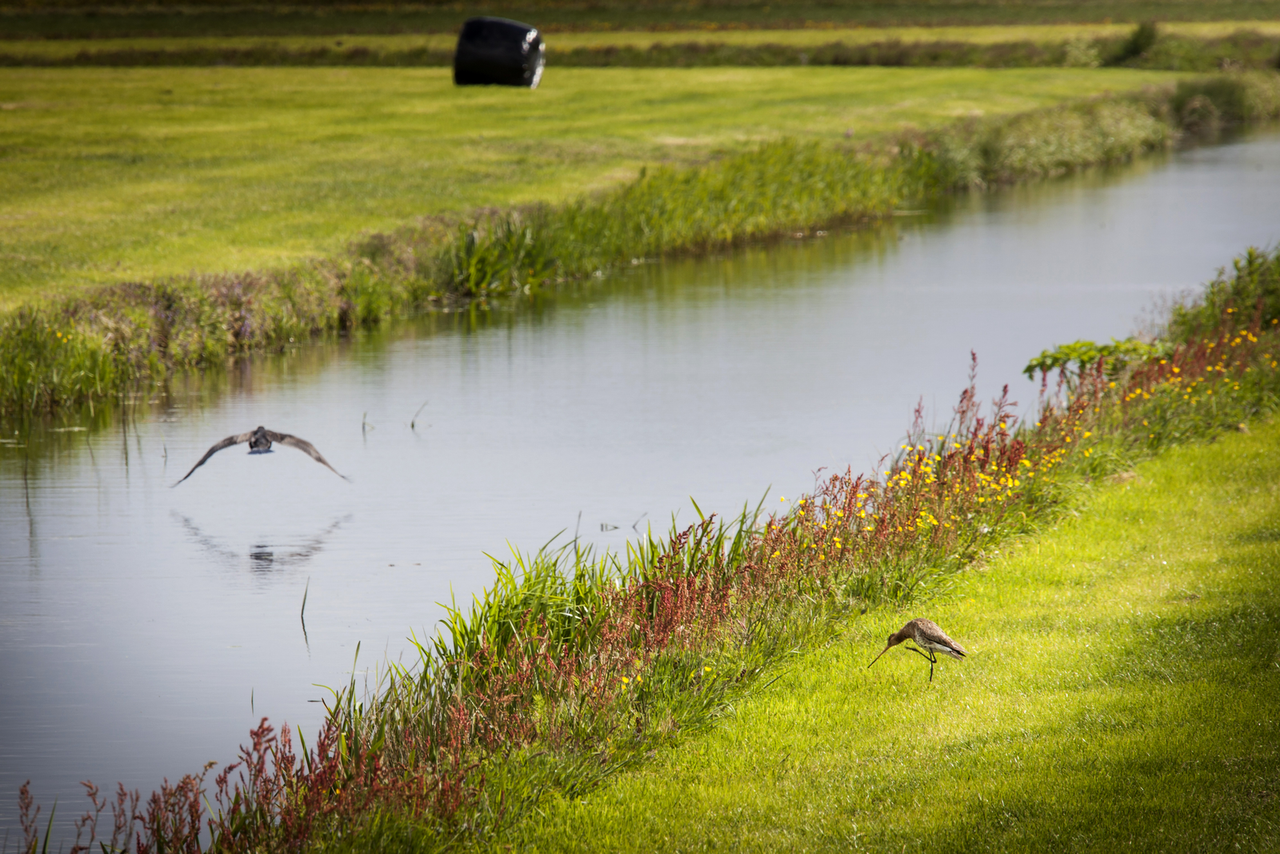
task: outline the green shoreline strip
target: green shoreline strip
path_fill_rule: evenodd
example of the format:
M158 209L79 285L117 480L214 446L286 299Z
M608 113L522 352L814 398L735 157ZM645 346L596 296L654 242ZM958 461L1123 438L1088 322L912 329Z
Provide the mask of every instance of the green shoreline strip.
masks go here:
M716 33L684 33L682 40L648 38L630 32L615 43L575 44L583 39L552 39L548 54L549 68L588 67L755 67L818 66L960 67L996 68L1121 66L1130 68L1208 73L1224 69L1273 69L1280 65L1280 36L1244 25L1237 31L1214 37L1168 34L1152 29L1148 40L1140 27L1130 35L1060 37L1050 42L1018 37L1012 32L1002 41L951 39L919 33L913 41L887 35L877 40L832 38L822 30L800 30L809 38L796 44L784 39L741 43ZM114 40L104 45L85 40L69 45L59 42L0 42L0 67L58 68L63 67L452 67L454 48L451 35L420 39L306 40L247 40L242 44L217 43L213 40Z
M1054 0L1032 3L991 2L987 0L946 0L942 2L830 4L814 0L715 0L697 3L625 2L618 0L525 0L521 2L431 3L295 3L284 6L195 0L191 2L127 2L13 0L0 13L9 39L117 38L131 36L336 36L457 32L465 18L479 13L532 22L550 31L571 33L616 30L739 30L745 28L795 29L915 27L1050 26L1087 24L1104 27L1150 20L1211 24L1222 21L1270 21L1278 17L1276 0Z
M915 851L1104 850L1171 851L1275 850L1280 841L1280 535L1280 425L1273 420L1247 434L1175 449L1137 467L1137 478L1097 489L1082 512L961 577L952 593L901 612L881 612L860 620L831 648L801 656L771 687L737 703L709 734L687 742L577 802L556 801L506 839L519 851L831 850ZM907 617L932 617L971 652L963 662L942 660L930 685L922 658L896 649L869 670L866 665Z
M904 202L959 188L1048 177L1093 164L1120 162L1169 145L1181 132L1212 133L1219 125L1253 123L1280 115L1280 76L1270 73L1225 75L1123 97L1104 98L1026 114L965 123L941 132L904 138L877 151L811 143L778 142L690 169L662 168L622 186L563 205L504 210L450 229L439 220L362 240L349 255L273 273L193 277L126 284L24 307L0 318L0 418L12 420L117 396L141 382L162 383L171 371L217 365L244 353L283 348L319 335L375 326L397 316L443 304L484 305L486 300L551 289L641 257L702 251L804 230L882 218Z

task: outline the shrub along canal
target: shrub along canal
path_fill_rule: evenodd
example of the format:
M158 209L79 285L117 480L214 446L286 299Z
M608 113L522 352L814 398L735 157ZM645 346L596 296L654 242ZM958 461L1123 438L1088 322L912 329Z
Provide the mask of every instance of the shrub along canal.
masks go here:
M29 777L38 803L59 803L57 824L66 828L84 805L78 780L149 790L213 761L227 763L262 715L290 723L309 738L323 717L324 688L362 679L407 648L406 635L431 633L442 601L464 602L493 579L487 553L535 549L555 534L617 549L644 527L695 519L691 495L705 512L733 513L767 493L773 503L812 487L817 467L871 470L881 454L894 452L917 402L942 419L964 386L971 349L979 358L979 387L988 398L1009 382L1016 400L1033 403L1037 389L1019 375L1026 360L1055 343L1129 335L1145 309L1198 286L1248 245L1271 246L1280 238L1280 135L1273 129L1225 144L1037 185L959 197L869 231L827 234L705 259L636 264L628 273L529 306L472 314L435 314L354 340L246 362L230 373L179 379L167 395L137 402L123 414L72 415L31 435L0 436L0 776L0 833L17 834L17 789ZM256 457L239 447L217 454L180 487L170 488L216 440L260 425L310 440L351 484L286 446Z

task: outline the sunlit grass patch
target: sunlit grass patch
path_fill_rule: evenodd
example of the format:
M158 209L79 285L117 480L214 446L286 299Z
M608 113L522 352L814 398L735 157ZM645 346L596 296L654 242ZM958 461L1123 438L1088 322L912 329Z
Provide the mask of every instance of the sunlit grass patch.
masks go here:
M905 43L950 42L989 44L1023 41L1047 45L1077 39L1124 39L1134 27L1132 23L1089 23L965 26L920 26L757 28L726 27L656 30L642 29L553 30L543 32L553 67L558 54L582 48L648 48L654 45L717 44L739 47L769 45L811 48L833 43L856 45L892 41ZM430 50L450 60L457 41L457 31L450 31L387 35L365 34L324 35L228 36L190 36L24 40L0 42L0 55L65 59L86 51L106 53L141 53L243 51L270 47L302 55L324 49L336 56L352 51L391 55ZM1161 32L1196 39L1222 38L1242 30L1280 36L1280 21L1264 20L1162 21Z
M12 3L5 10L6 31L15 39L72 38L100 39L143 35L244 37L249 36L343 38L355 35L415 33L455 33L467 16L480 12L531 21L554 33L619 30L721 32L760 29L807 29L1077 25L1110 26L1113 21L1129 25L1152 18L1209 24L1219 21L1265 21L1277 18L1275 0L1216 0L1210 3L1187 0L1124 0L1034 3L976 2L884 2L834 5L813 0L754 0L689 4L668 2L621 2L617 0L525 0L461 7L449 4L367 4L301 3L284 7L234 6L199 1L182 5L124 2L112 3L62 2Z
M816 66L963 67L995 68L1124 66L1205 73L1228 69L1268 69L1276 67L1280 33L1274 21L1153 24L1149 21L1138 25L1112 23L968 27L879 27L865 28L813 27L774 29L720 27L651 31L604 29L545 33L550 67L674 67L678 68ZM197 67L202 66L451 67L456 36L452 31L426 34L261 37L225 36L32 40L0 42L0 67Z

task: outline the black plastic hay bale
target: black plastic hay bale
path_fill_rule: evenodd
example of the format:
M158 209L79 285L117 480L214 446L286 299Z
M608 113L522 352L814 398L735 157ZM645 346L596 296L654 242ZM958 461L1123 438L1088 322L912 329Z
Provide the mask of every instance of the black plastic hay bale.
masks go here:
M454 81L456 85L504 85L537 88L545 62L545 47L536 28L511 20L489 17L476 17L467 20L461 30L454 59Z

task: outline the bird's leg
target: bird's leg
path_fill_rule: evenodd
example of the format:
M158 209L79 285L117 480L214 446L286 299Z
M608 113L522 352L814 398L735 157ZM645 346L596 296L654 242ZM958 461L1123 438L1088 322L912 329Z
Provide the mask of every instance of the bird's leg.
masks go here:
M914 647L904 647L909 650L916 652L920 654L928 659L931 657L921 650Z
M929 682L931 683L933 673L936 662L936 656L933 650L930 650L928 657L930 661L930 671Z

